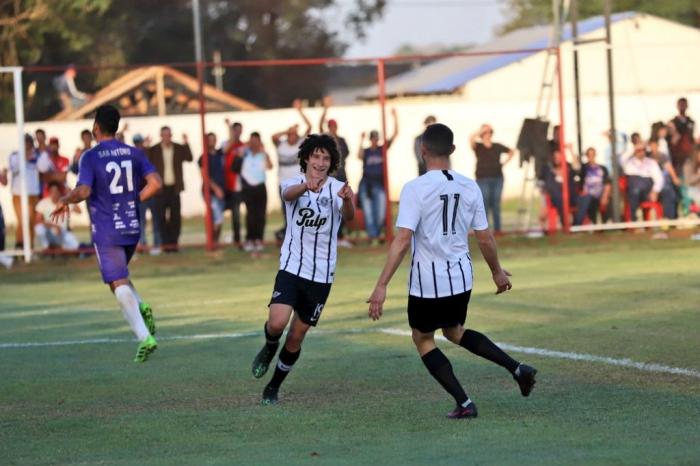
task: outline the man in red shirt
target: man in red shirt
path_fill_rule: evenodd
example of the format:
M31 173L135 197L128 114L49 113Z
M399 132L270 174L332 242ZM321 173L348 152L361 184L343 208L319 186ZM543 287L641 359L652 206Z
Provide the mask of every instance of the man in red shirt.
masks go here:
M230 133L229 140L223 143L222 148L225 155L224 162L225 190L225 209L231 210L232 218L233 241L236 246L242 248L241 238L240 207L241 201L241 189L238 179L238 173L233 170L233 163L236 158L242 156L245 145L241 140L242 128L242 124L238 122L231 123L226 120Z
M70 164L70 159L59 154L60 145L57 137L51 137L49 140L48 151L50 166L48 171L42 174L42 181L43 185L42 194L42 198L47 197L49 194L48 186L50 182L58 182L61 186L61 195L65 195L68 191L66 182L67 174Z

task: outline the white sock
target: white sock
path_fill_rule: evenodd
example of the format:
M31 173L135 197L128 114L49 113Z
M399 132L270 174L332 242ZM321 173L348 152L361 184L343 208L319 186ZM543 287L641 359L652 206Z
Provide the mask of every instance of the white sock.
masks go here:
M129 286L131 289L137 300L139 304L143 302L143 301L137 291L133 285L134 284L130 284Z
M138 339L142 341L150 335L149 331L147 329L139 310L139 302L131 287L127 285L122 285L117 287L114 291L115 296L120 305L125 319Z
M466 408L470 403L471 405L472 401L469 397L461 406L461 407Z

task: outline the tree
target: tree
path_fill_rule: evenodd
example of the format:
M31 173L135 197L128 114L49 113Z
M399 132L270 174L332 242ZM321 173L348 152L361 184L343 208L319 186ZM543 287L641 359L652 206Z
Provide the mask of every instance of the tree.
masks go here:
M0 0L2 31L0 35L3 65L108 65L161 63L194 61L191 2L186 0L32 0ZM234 2L223 0L201 0L204 54L210 58L215 50L220 50L224 60L325 57L341 56L347 46L323 19L324 15L338 6L341 0L241 0ZM227 70L224 83L225 89L264 106L285 106L298 96L310 99L320 98L324 93L328 69L320 67L239 68ZM37 92L28 108L28 118L44 119L59 110L51 81L59 72L51 73L27 73L24 83L37 82ZM386 0L356 0L346 15L345 24L357 38L363 38L366 26L382 16ZM123 72L112 68L94 72L81 72L78 76L79 88L89 91L97 90ZM3 98L12 94L11 83L4 82L0 87L3 103L11 99ZM12 120L12 108L0 108L0 121ZM6 30L5 23L13 25Z
M695 27L700 27L700 2L696 0L677 0L669 1L647 0L616 0L612 2L613 12L635 11L647 13L666 18L677 22ZM552 0L507 0L507 5L503 8L508 20L500 29L499 33L505 33L519 28L550 23L553 17ZM604 0L578 0L579 16L582 20L589 17L603 14Z

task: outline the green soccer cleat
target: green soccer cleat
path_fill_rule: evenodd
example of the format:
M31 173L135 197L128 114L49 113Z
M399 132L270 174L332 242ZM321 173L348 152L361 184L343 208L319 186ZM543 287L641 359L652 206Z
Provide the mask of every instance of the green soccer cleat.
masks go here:
M278 394L279 388L268 385L264 389L261 404L264 405L274 405L278 404Z
M150 335L140 343L138 347L134 362L139 363L145 362L148 359L149 355L157 349L157 342L155 338L151 335Z
M252 373L255 378L259 378L263 377L268 370L270 364L276 353L277 347L275 345L273 350L266 344L259 352L256 356L253 362L252 367Z
M149 331L150 335L155 335L156 331L155 321L153 316L153 312L151 306L147 303L143 302L139 304L139 309L145 324Z

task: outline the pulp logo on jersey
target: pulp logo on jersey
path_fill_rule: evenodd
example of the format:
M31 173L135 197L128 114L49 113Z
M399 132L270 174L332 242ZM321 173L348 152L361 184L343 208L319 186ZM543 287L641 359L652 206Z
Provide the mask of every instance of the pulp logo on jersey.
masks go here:
M299 210L299 218L296 223L298 226L311 227L315 227L319 230L325 223L326 225L328 219L326 217L322 217L314 211L314 209L308 207L304 207ZM316 218L312 218L315 214Z

